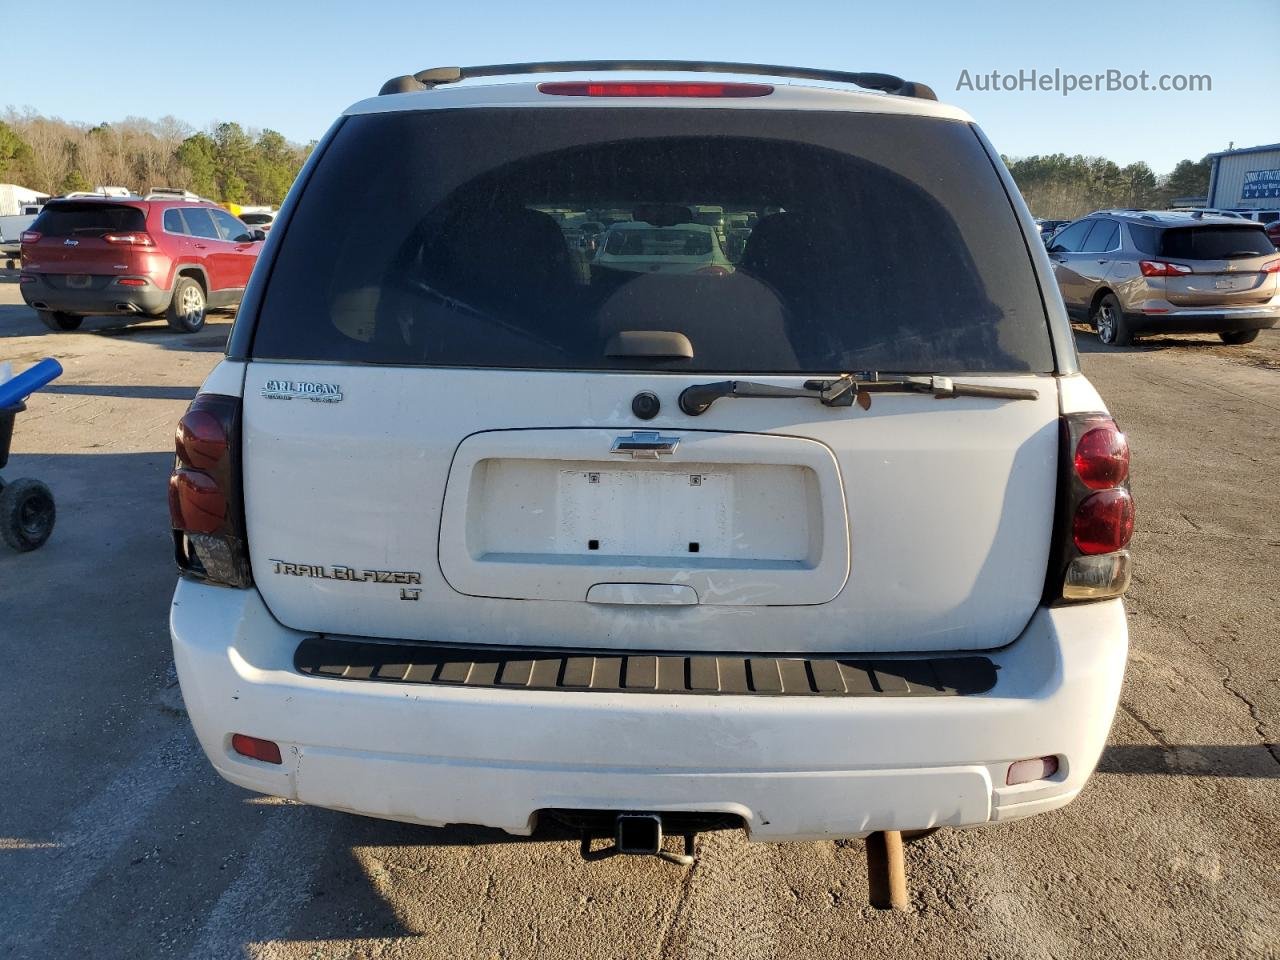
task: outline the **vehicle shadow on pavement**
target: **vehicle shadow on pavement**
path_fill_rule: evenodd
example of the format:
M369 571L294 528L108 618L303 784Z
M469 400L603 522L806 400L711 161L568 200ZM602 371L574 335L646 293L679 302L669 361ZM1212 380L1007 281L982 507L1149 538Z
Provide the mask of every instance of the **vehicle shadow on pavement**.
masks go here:
M170 330L163 319L129 322L113 316L86 317L78 330L65 332L52 331L43 325L34 311L24 305L0 304L0 341L11 338L41 337L48 345L47 354L58 356L60 343L74 344L79 337L92 336L137 340L171 350L197 352L224 352L235 315L224 312L209 315L203 329L193 334L182 334ZM4 349L0 346L0 359L4 359Z
M1262 331L1263 337L1254 344L1232 346L1225 344L1217 335L1207 334L1161 335L1140 337L1134 344L1127 346L1103 345L1093 328L1080 324L1073 324L1072 328L1075 338L1078 352L1085 354L1114 354L1155 352L1167 350L1189 350L1201 354L1205 352L1227 356L1239 354L1244 359L1249 352L1267 348L1272 342L1267 336L1271 331Z
M140 399L182 400L187 401L193 399L197 392L197 387L146 385L66 384L55 382L42 388L42 393L69 395L86 395L119 398Z
M1168 775L1198 777L1280 778L1280 745L1267 743L1234 745L1111 745L1106 748L1096 770L1103 773L1142 775Z

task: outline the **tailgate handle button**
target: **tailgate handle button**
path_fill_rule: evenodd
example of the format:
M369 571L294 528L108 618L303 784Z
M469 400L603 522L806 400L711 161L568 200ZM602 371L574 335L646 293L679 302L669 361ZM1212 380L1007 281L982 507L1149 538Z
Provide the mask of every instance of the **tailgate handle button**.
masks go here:
M589 588L586 598L586 602L613 605L695 605L700 601L693 587L682 584L625 583L598 583Z

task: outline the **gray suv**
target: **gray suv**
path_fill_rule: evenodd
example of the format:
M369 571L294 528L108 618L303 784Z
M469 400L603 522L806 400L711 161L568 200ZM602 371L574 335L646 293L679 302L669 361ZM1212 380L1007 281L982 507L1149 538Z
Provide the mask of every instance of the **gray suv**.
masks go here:
M1125 346L1139 335L1161 333L1217 333L1228 345L1252 342L1260 330L1275 326L1280 317L1280 257L1261 224L1246 220L1185 212L1112 210L1096 212L1057 231L1047 249L1064 302L1071 317L1094 326L1103 344Z

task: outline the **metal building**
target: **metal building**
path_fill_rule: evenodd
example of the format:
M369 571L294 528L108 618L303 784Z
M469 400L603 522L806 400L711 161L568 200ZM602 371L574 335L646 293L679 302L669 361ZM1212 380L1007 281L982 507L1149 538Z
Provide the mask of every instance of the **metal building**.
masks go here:
M1207 206L1215 208L1228 209L1280 209L1280 143L1232 150L1209 155L1212 162Z

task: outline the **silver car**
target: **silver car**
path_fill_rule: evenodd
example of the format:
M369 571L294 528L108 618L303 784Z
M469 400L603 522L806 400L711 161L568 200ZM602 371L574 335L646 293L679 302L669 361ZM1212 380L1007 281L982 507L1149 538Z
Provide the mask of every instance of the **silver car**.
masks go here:
M1261 224L1253 221L1187 212L1100 210L1057 231L1047 249L1065 305L1074 319L1090 322L1105 345L1128 345L1139 335L1166 333L1217 333L1226 344L1243 344L1255 340L1259 330L1274 327L1280 319L1280 257Z

